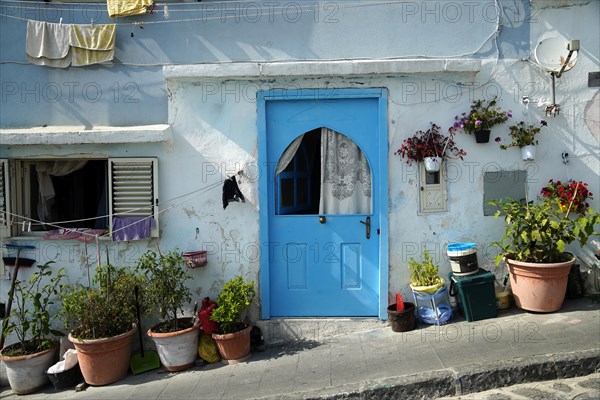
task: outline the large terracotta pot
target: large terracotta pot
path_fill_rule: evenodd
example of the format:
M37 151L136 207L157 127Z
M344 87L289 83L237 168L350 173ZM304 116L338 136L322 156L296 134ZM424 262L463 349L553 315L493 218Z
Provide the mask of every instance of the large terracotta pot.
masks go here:
M1 358L6 367L8 381L13 392L20 394L30 394L42 388L50 383L45 371L56 362L56 357L57 343L51 349L45 350L37 353L20 356L12 357L1 355Z
M534 263L518 261L507 258L505 258L510 274L510 281L515 303L519 308L530 311L541 312L553 312L559 310L562 306L564 300L567 287L569 272L576 259L573 257L569 260L564 262L552 263Z
M241 360L250 353L250 333L252 328L250 325L245 328L237 332L225 334L219 334L213 333L212 337L215 341L221 357L225 360Z
M200 322L192 327L175 332L161 333L155 331L158 325L156 325L147 331L147 335L154 341L161 362L165 370L173 372L181 371L192 367L197 360ZM191 323L191 318L180 318L179 321Z
M74 344L82 374L86 382L90 385L98 386L110 384L118 381L126 377L129 369L132 346L132 340L137 328L136 324L133 324L133 328L129 331L120 335L108 338L83 340L74 338L70 333L68 339Z

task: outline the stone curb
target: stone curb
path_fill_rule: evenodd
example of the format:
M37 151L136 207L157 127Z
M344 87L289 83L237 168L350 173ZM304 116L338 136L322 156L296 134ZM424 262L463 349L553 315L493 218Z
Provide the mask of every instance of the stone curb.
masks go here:
M352 400L421 399L434 399L439 397L458 396L517 384L589 375L600 371L600 348L573 352L523 357L489 363L471 364L459 367L381 379L311 391L291 393L283 395L260 397L265 400L287 400L295 399L314 400L318 399L337 400Z

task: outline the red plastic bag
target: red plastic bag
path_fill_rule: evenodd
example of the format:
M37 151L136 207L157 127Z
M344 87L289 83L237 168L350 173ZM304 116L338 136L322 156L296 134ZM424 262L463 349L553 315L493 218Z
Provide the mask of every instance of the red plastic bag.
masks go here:
M199 321L202 327L204 332L209 334L215 332L219 329L219 324L211 320L211 316L213 309L217 307L217 303L213 300L207 297L202 300L201 310L198 313Z

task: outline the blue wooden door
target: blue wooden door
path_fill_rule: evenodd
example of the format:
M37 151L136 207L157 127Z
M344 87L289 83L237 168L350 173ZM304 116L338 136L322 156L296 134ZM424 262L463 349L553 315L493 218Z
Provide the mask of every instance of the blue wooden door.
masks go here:
M318 133L321 127L327 127L352 139L366 156L371 168L372 205L370 214L319 214L318 210L306 211L307 196L304 190L293 190L294 195L282 198L281 187L303 184L309 189L316 187L305 182L306 171L320 162L311 159L310 152L301 146L287 171L277 176L272 174L267 183L268 213L268 252L270 317L346 316L380 316L380 239L379 232L381 217L379 185L380 151L379 98L342 98L329 100L303 99L295 101L265 101L266 157L269 165L274 166L294 139L309 132ZM367 218L370 223L370 237L367 237Z

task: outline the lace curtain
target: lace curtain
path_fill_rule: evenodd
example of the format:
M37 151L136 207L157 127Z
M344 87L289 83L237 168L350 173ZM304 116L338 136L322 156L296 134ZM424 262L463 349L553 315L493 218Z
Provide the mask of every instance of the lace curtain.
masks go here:
M72 161L49 161L37 162L35 165L37 173L39 186L39 200L37 209L39 219L43 222L53 221L52 210L54 203L55 192L51 176L66 176L84 167L88 160L74 160Z
M327 128L322 128L321 135L321 191L319 213L324 214L371 214L372 182L371 172L366 158L356 143L346 136Z

